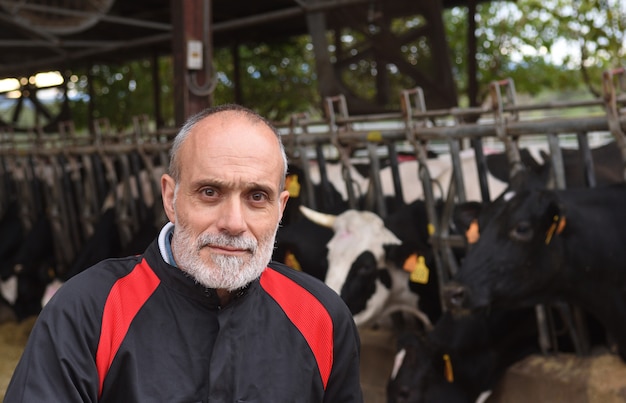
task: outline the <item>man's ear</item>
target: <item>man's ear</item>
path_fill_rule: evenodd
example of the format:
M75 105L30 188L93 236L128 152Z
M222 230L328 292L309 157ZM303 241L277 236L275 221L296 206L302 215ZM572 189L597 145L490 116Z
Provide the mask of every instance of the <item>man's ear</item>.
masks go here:
M280 208L279 206L280 212L280 220L282 220L283 214L285 210L287 202L289 198L289 191L285 190L279 194L279 202Z
M161 177L161 188L162 198L164 210L170 222L175 223L174 198L176 184L173 178L167 174L163 174Z

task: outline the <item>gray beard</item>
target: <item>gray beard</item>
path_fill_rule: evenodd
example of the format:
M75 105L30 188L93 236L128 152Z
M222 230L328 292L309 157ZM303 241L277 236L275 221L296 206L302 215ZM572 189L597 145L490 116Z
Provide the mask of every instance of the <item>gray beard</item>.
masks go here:
M176 224L172 240L172 247L178 267L200 284L208 288L232 291L242 288L259 277L265 269L272 256L274 241L278 227L267 236L260 239L258 243L253 237L233 236L222 234L200 234L196 239L184 225ZM204 261L200 255L201 249L207 245L229 246L248 250L250 254L248 259L244 256L235 256L216 254L210 254L210 262Z

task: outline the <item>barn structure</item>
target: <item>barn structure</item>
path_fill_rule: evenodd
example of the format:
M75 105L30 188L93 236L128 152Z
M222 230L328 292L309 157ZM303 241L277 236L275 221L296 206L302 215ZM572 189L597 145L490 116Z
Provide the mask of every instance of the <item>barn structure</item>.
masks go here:
M229 47L237 61L237 45L253 40L271 42L287 36L308 34L312 37L325 117L318 121L298 114L281 126L290 159L303 169L299 190L310 197L304 203L319 210L327 206L313 195L313 166L318 170L318 182L327 187L331 180L329 158L339 165L347 204L354 208L364 199L366 208L384 217L389 211L381 171L383 162L388 163L395 203L402 204L403 186L422 187L422 196L427 203L428 229L438 276L443 284L459 269L453 250L466 244L462 236L449 232L453 204L468 200L468 172L462 168L461 150L473 145L479 198L486 201L495 196L488 184L484 148L505 152L509 175L521 168L520 148L526 139L541 137L551 169L551 178L556 188L566 187L566 167L559 141L566 140L579 150L576 159L585 186L595 187L603 157L594 158L593 147L611 141L616 145L618 180L624 180L626 155L625 70L620 68L604 73L604 99L521 106L516 98L514 82L506 79L491 84L490 104L478 108L475 71L470 63L469 108L459 108L440 14L445 7L466 6L471 16L479 0L402 1L398 0L278 0L267 1L157 0L34 1L0 0L0 77L20 78L19 103L32 102L51 136L28 133L23 144L13 141L20 105L12 118L2 123L0 142L0 212L4 215L15 207L25 234L36 225L39 215L45 212L50 224L55 268L51 271L47 259L35 263L45 277L71 275L77 256L82 255L101 224L103 204L110 189L115 188L119 242L133 252L130 242L143 230L152 230L161 223L158 176L166 165L171 129L148 130L145 119L137 116L132 133L114 133L105 121L94 122L91 137L73 137L66 109L55 115L36 99L38 88L28 79L36 73L144 57L174 56L176 122L210 104L214 81L210 55L217 47ZM360 99L342 83L342 71L358 58L393 64L413 83L399 94L390 94L384 74L376 78L376 99ZM343 49L339 43L329 43L329 32L337 34L347 27L360 32L366 40L355 49ZM406 43L417 41L428 43L421 57L428 62L418 67L407 64L399 50ZM445 179L435 178L429 167L429 152L434 149L447 155L451 169ZM424 23L400 37L389 28L391 19L418 15ZM355 158L368 160L368 189L356 187ZM579 115L536 120L532 113L541 110L557 111L580 108L585 111ZM409 180L401 175L398 152L408 152L416 164ZM381 378L373 378L370 402L381 401ZM400 97L401 110L389 110L388 103L392 97ZM3 281L15 272L14 266L0 268ZM541 341L546 351L557 350L547 335ZM576 349L584 353L586 340L577 340ZM331 44L338 49L333 59L327 51ZM435 208L439 197L445 201L443 211ZM137 204L137 192L149 195ZM469 60L475 44L469 39ZM155 70L153 82L159 86L159 76ZM471 19L469 33L475 29Z
M230 48L236 64L238 44L247 43L270 43L292 36L309 34L313 42L320 94L324 97L344 93L351 111L359 114L388 111L389 100L396 95L389 93L388 78L384 68L378 70L375 99L366 100L351 92L341 78L349 65L361 60L367 60L381 65L394 64L411 85L423 87L430 108L452 107L457 105L457 93L452 77L452 67L441 16L444 7L467 6L472 16L478 0L446 0L423 2L360 0L278 0L255 2L241 0L225 2L206 0L169 1L165 0L127 2L111 0L83 2L77 0L31 1L3 0L0 4L0 77L17 77L22 81L22 97L34 103L38 111L53 125L68 117L66 110L53 117L36 98L37 88L27 79L35 73L43 71L59 71L97 63L110 63L162 55L172 55L174 59L176 120L177 124L186 116L211 102L211 94L215 84L211 61L213 49ZM393 18L419 17L420 23L400 35L394 32L391 26ZM337 39L346 28L360 33L364 39L350 49ZM400 49L407 44L416 44L418 64L410 63ZM475 69L470 66L470 99L476 100ZM468 60L473 60L474 41L469 40ZM472 39L475 26L472 18L467 33ZM332 60L328 49L331 45L336 47ZM155 76L154 85L158 87L160 78Z

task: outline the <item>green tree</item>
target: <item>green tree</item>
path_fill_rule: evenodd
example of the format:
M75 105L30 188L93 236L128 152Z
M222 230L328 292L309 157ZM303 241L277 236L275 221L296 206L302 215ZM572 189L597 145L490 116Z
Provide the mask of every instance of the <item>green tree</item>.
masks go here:
M215 53L215 64L217 71L218 84L215 91L214 97L216 104L236 101L236 90L240 91L240 102L254 108L260 113L272 120L285 120L293 113L315 111L320 99L317 89L314 58L308 36L300 36L273 43L242 44L237 47L240 69L238 73L240 89L235 88L236 83L233 58L233 48L218 49Z
M86 128L89 115L90 94L94 94L92 119L107 118L113 128L119 132L127 130L132 123L133 117L145 114L151 117L155 116L154 94L152 69L151 60L135 60L121 64L96 64L91 66L88 72L84 71L77 71L70 75L70 89L76 94L71 102L75 123L78 128ZM172 75L171 59L167 57L158 59L159 67L161 99L161 113L165 122L170 124L173 122Z
M513 78L519 92L535 95L542 91L565 91L584 88L593 96L599 96L601 75L604 70L617 67L626 55L625 39L626 25L626 4L620 0L519 0L515 2L495 2L482 3L478 8L476 36L478 49L476 59L478 66L478 77L482 91L486 94L488 82L508 77ZM451 52L458 69L454 71L461 94L467 91L467 37L467 10L463 8L453 8L444 15Z

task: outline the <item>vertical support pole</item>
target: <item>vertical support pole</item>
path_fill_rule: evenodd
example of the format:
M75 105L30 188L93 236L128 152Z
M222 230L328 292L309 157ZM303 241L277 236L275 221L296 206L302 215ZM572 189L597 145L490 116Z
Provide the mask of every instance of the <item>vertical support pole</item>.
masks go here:
M592 156L588 138L587 133L583 132L577 133L577 138L581 155L584 174L585 183L588 188L595 188L597 184L596 178L595 174L594 163Z
M618 102L618 90L624 91L626 88L626 69L622 67L612 70L608 70L603 73L603 93L609 128L621 153L623 162L622 168L624 179L626 179L626 134L621 127L620 118L621 111Z
M174 89L175 107L174 113L176 126L180 126L187 118L211 105L212 101L210 94L195 94L192 90L189 78L190 72L187 64L188 40L198 40L202 41L203 52L209 52L213 45L207 42L206 34L212 30L210 18L211 0L171 0L172 26L175 27L173 37ZM198 79L206 83L212 78L207 75L206 65L203 70L196 71Z
M321 11L315 12L306 12L306 18L307 24L312 43L315 56L315 60L319 93L323 99L332 96L341 92L337 85L334 69L331 60L331 55L328 49L327 28L325 12ZM314 6L324 1L320 0L308 0L304 3L309 6Z
M468 12L467 16L468 20L468 28L466 36L468 43L467 41L468 82L468 90L469 107L479 106L478 97L479 88L478 90L477 70L478 71L476 56L477 50L476 28L477 30L476 16L477 0L468 0Z
M153 86L153 104L155 120L156 124L156 128L159 129L165 126L165 123L163 118L161 100L161 82L159 70L159 58L157 52L153 52L151 60L151 70Z

